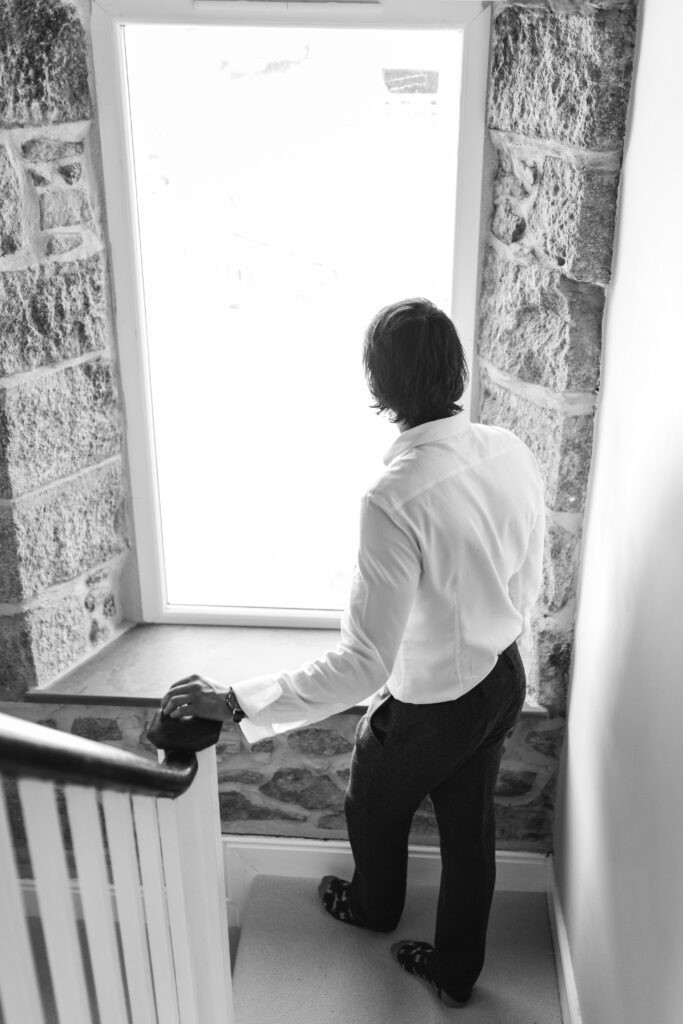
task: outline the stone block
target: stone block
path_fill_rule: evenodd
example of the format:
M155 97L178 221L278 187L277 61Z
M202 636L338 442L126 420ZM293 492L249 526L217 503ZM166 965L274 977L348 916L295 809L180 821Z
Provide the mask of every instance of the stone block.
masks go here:
M267 820L295 822L300 822L308 820L306 815L294 812L287 812L282 809L259 805L250 800L240 792L231 790L218 793L219 798L220 816L223 823L245 820Z
M92 623L102 623L97 632L97 645L111 638L121 619L118 600L120 566L102 568L96 583L90 578L76 581L71 590L56 597L49 595L20 612L0 617L0 699L21 700L29 689L48 684L91 652Z
M26 685L23 692L38 685L45 685L84 657L88 653L86 626L82 607L77 595L71 594L48 601L10 618L23 619L25 624L26 657L31 667L31 673L25 677ZM14 692L14 698L19 698L23 693Z
M79 356L102 349L105 344L106 302L103 253L96 254L70 261L51 261L22 270L7 270L0 273L0 333L4 342L0 348L0 376L10 375Z
M316 774L306 768L282 768L277 770L269 782L260 787L260 791L270 797L288 803L294 803L308 810L322 809L330 811L342 809L343 803L343 793L335 783L328 776Z
M55 232L47 237L45 244L45 251L46 255L61 255L78 247L83 242L83 235L79 232Z
M509 429L524 441L535 454L544 478L547 507L557 511L578 511L583 509L592 450L593 414L576 415L540 405L494 381L484 367L481 376L480 421Z
M532 624L536 655L534 668L528 682L528 691L530 698L548 710L551 717L566 716L573 644L573 630L558 628L548 617L540 616Z
M544 6L511 5L499 12L494 24L488 106L488 124L492 128L594 150L620 149L623 141L632 70L635 35L635 5L611 10L596 10L587 4L551 9Z
M22 593L22 584L18 554L18 546L17 533L13 507L0 505L0 600L13 600L15 596Z
M252 752L256 754L272 754L274 750L274 741L271 739L264 739L254 744L251 748Z
M62 189L45 191L39 195L40 223L41 228L46 230L77 225L91 221L92 217L88 200L87 193L81 189Z
M36 685L36 675L32 650L30 629L26 613L0 616L0 700L21 700L29 689Z
M556 157L547 157L544 162L537 194L528 218L529 229L533 232L539 246L556 266L574 280L606 285L610 281L619 174L615 171L601 170L589 167L577 167Z
M495 792L496 796L503 797L518 797L527 795L533 787L536 780L536 772L531 770L502 768L499 773L496 785Z
M73 141L50 137L41 136L30 139L21 145L21 153L25 160L31 163L53 163L66 158L81 155L84 151L84 142L80 140Z
M603 289L589 284L580 284L558 273L543 269L537 262L521 263L507 259L490 246L485 255L480 305L479 352L502 370L524 380L557 391L593 391L599 381L602 319L605 295Z
M542 607L549 611L557 611L565 606L575 593L577 576L580 535L569 531L549 518L546 524L546 541L544 553L543 582L540 600Z
M97 357L90 361L31 378L20 378L18 382L0 388L0 498L15 497L100 462L117 453L121 447L121 429L116 384L110 360Z
M115 719L103 716L81 716L74 719L71 728L72 734L101 742L108 741L114 741L122 739L122 734L119 725Z
M87 635L90 647L97 647L111 639L122 619L122 612L117 597L121 589L121 574L123 566L119 564L114 566L106 566L87 576L83 584L78 590L80 602L86 616Z
M516 207L523 208L525 202L535 192L540 174L538 153L543 151L542 147L532 144L532 149L525 148L525 155L519 154L519 147L514 148L506 144L504 137L493 136L492 140L497 150L498 164L493 185L494 202L502 198L510 200Z
M42 188L50 186L50 178L41 172L30 168L28 172L30 179L37 188Z
M86 36L76 7L67 0L5 0L0 7L0 37L3 43L0 55L0 79L3 85L0 95L0 127L25 126L77 121L89 118L92 112L88 83Z
M350 752L354 747L347 739L334 730L322 728L307 728L289 734L287 738L288 745L298 753L313 756L320 756L327 757Z
M514 848L546 850L552 850L553 818L557 773L555 769L548 773L542 787L533 790L529 799L497 797L495 806L497 842L498 848Z
M553 807L537 806L524 804L504 805L496 803L496 845L498 849L509 848L548 851L553 850Z
M73 579L90 568L101 564L124 551L128 546L125 488L120 463L116 461L50 488L17 500L13 505L0 506L0 540L5 542L0 545L0 601L15 602L27 599L52 585Z
M79 162L75 161L58 165L58 172L60 176L68 185L72 185L78 182L81 178L82 172L82 168Z
M248 769L235 769L231 770L218 770L218 783L224 783L228 782L237 783L241 783L247 785L259 785L264 784L267 780L267 776L262 773Z
M347 825L345 815L342 813L329 813L321 815L321 816L318 822L318 828L322 829L340 831L347 831Z
M507 197L495 205L491 226L492 233L500 240L509 244L517 242L523 235L526 229L526 221L514 208L510 200Z
M10 255L20 250L22 243L22 223L23 201L19 181L11 162L6 145L0 145L0 256Z
M549 728L540 728L530 731L527 735L525 741L533 750L545 756L556 760L559 759L565 735L565 730L564 726L560 727L554 725Z

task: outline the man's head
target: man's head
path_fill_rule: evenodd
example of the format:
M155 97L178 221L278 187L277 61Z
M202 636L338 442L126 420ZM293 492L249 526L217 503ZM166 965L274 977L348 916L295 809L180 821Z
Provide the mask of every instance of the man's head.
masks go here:
M455 328L449 317L428 300L417 298L394 303L381 309L372 320L365 334L363 361L369 389L375 401L373 409L390 412L392 422L405 424L409 428L434 420L449 417L463 410L458 404L468 380L468 370L463 350Z

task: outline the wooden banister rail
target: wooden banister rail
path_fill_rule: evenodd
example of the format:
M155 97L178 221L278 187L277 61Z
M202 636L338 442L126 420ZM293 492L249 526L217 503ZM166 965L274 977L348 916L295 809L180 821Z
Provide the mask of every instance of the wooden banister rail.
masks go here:
M195 1024L234 1024L215 749L221 723L198 718L172 719L156 714L146 734L164 760L161 765L105 744L64 733L0 713L0 903L4 921L0 933L0 1002L4 1024L41 1024L54 1019L65 1024ZM32 943L30 919L37 916L45 940L44 954ZM16 852L24 845L32 877L20 879ZM14 804L8 805L5 776L16 779ZM87 956L82 943L81 918L85 929Z
M159 764L102 743L68 734L0 713L0 773L109 790L124 791L143 795L174 798L186 792L197 773L197 760L193 752L170 751L166 753L164 762Z

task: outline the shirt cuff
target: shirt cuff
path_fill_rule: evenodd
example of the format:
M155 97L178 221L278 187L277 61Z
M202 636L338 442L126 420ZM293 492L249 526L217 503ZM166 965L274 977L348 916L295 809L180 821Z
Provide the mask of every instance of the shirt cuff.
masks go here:
M243 734L250 746L262 740L272 737L276 735L275 731L271 725L262 725L251 722L247 717L239 723Z
M276 675L267 675L240 681L231 686L237 697L238 702L247 717L261 725L270 725L270 716L267 710L283 693L282 686Z

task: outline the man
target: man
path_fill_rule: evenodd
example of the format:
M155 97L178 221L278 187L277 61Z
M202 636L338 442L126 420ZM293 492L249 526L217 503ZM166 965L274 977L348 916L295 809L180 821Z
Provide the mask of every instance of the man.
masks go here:
M391 946L400 966L428 982L446 1006L465 1005L483 965L487 925L495 878L494 790L504 738L516 724L525 697L525 674L516 641L528 632L529 614L540 587L544 533L543 489L538 467L529 449L507 429L469 423L458 403L467 381L467 367L455 327L447 316L427 300L415 298L380 310L366 332L363 359L375 409L390 413L401 432L385 457L386 470L362 499L359 552L338 648L294 672L245 681L231 688L194 676L173 685L161 702L167 714L239 719L249 742L323 719L375 694L358 727L344 809L356 868L351 882L329 876L318 887L325 909L340 921L379 931L392 931L399 922L405 898L408 838L413 813L428 794L433 804L440 835L442 871L434 944L410 940Z

